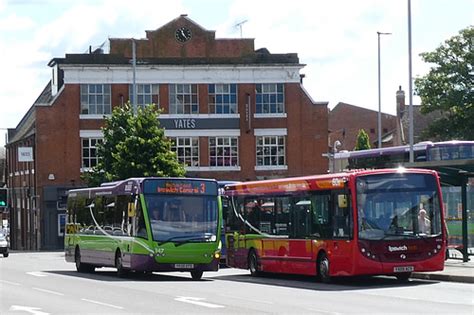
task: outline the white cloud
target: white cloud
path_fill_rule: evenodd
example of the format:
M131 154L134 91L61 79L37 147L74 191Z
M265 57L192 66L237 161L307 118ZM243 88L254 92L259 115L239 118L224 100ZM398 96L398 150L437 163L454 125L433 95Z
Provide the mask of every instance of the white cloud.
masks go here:
M408 93L407 2L398 0L291 0L258 1L252 0L219 1L109 0L58 0L10 1L0 0L0 42L9 44L0 48L0 65L5 75L0 96L0 104L9 104L8 107L1 105L0 128L15 127L48 82L51 72L47 64L53 57L63 57L67 53L82 53L88 50L89 45L98 46L109 37L123 38L127 37L144 38L146 30L154 30L183 13L189 13L190 18L205 28L215 30L218 38L240 38L240 30L236 23L248 20L242 26L243 37L255 39L255 48L267 47L272 53L297 53L301 63L308 64L302 71L306 76L303 84L315 101L329 101L332 108L340 101L377 110L377 31L392 32L391 36L381 36L382 112L395 113L395 93L399 85ZM417 56L420 52L433 50L442 42L473 22L474 4L469 0L419 0L411 1L412 9L413 76L425 74L429 67Z

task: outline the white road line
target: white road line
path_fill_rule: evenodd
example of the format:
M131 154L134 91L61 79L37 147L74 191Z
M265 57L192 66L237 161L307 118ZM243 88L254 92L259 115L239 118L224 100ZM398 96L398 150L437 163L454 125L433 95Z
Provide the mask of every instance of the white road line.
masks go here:
M205 307L212 308L222 308L225 306L204 302L201 301L205 299L204 298L190 297L178 297L174 300L181 302L188 303Z
M118 309L122 309L124 308L119 306L108 304L109 303L105 303L98 301L82 298L81 300L92 303L96 304L110 307Z
M244 298L230 295L222 294L218 294L218 295L226 298L237 299L241 300L254 302L258 303L269 304L274 304L274 302L262 300L253 299L249 298Z
M12 285L19 286L22 284L18 283L12 282L5 280L0 280L0 282L1 282Z
M333 312L324 310L309 308L304 308L312 312L314 312L318 314L328 314L337 315L342 313Z
M26 272L27 274L38 277L47 277L47 275L41 272L37 271L34 271L30 272Z
M65 294L58 292L49 290L35 287L33 287L33 289L39 291L52 294L63 296Z

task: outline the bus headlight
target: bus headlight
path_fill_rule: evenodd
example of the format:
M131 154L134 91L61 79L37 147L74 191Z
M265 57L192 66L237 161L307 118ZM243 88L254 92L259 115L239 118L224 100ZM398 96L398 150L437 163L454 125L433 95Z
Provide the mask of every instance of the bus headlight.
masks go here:
M216 251L215 253L214 251L214 258L216 259L220 259L221 255L220 251Z

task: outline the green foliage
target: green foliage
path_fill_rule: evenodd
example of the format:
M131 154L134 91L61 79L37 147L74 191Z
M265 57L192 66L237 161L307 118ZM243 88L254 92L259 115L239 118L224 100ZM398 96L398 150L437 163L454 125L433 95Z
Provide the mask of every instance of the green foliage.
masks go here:
M370 143L369 137L367 133L366 133L364 129L360 129L357 138L356 145L354 149L355 150L364 150L369 149L371 148Z
M91 186L96 186L104 182L114 181L134 177L147 177L151 176L166 177L180 177L185 175L185 168L178 160L175 152L171 151L171 140L165 137L164 130L160 125L158 120L159 112L154 105L139 107L135 116L129 102L124 106L115 108L110 118L105 118L105 127L103 128L104 140L98 147L98 164L89 172L83 175L83 179Z
M473 70L474 60L474 27L470 26L458 32L459 34L447 40L432 52L427 52L420 54L424 61L433 64L428 74L415 80L415 91L422 99L421 112L425 114L437 111L441 113L443 117L432 122L423 135L423 139L430 139L436 141L455 139L474 140L474 74Z

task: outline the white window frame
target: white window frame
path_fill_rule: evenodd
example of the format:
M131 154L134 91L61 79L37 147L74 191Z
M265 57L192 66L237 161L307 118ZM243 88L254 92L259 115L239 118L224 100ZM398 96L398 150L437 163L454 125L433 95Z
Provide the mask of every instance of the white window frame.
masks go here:
M256 135L256 170L279 169L287 169L286 144L286 135ZM278 161L283 157L283 163L280 164ZM272 149L276 149L275 154L271 153ZM266 159L270 161L270 163L265 163ZM278 153L283 149L283 154ZM264 153L269 150L269 155ZM276 163L271 162L276 158ZM280 140L282 140L284 144L280 144ZM259 164L259 159L261 159L261 164ZM262 144L258 144L262 141ZM263 153L259 154L259 151Z
M169 113L172 114L186 114L186 115L199 113L199 101L198 84L169 84Z
M199 167L200 163L199 144L199 137L172 137L172 150L176 153L178 161L183 164L187 167Z
M208 97L209 113L219 115L224 114L234 114L238 113L238 94L237 92L238 88L237 84L225 84L220 83L216 84L208 84ZM216 102L219 95L223 100L227 96L229 100L227 103L223 101L221 102ZM218 106L223 108L222 113L217 113L217 108ZM235 92L231 92L231 85L235 86ZM231 102L232 95L235 95L235 102ZM210 88L212 85L214 88L214 93L210 92ZM227 112L225 113L224 107L227 108Z
M91 162L92 160L96 160L96 166L98 161L97 152L97 143L103 141L103 138L95 137L81 137L81 172L83 172L92 169ZM91 156L91 149L95 149L96 154L95 157ZM88 147L84 148L84 140L88 140ZM87 158L84 155L84 150L87 149L89 154ZM85 166L84 162L86 158L89 162L89 166ZM96 145L92 146L91 147L91 142L92 140L96 140Z
M209 167L235 167L239 166L239 138L230 136L218 136L214 137L208 137L209 145ZM227 151L229 153L221 155L218 155L219 149L223 152ZM220 164L216 162L220 159L223 160L223 165L218 165ZM215 164L217 165L212 165L211 161L213 157L216 161ZM229 163L224 162L227 159L229 159ZM210 153L214 149L215 154ZM232 144L235 140L235 146ZM235 160L235 164L231 162ZM214 144L210 143L214 141Z
M80 84L80 96L81 110L80 114L86 116L90 115L94 116L101 115L107 115L111 114L111 84ZM91 104L90 99L95 99L95 104ZM97 87L101 87L101 92L97 92ZM95 110L91 112L91 106L95 106ZM101 109L99 112L99 106Z
M143 107L147 105L153 104L159 106L159 84L136 84L137 92L137 106ZM133 84L129 84L129 99L131 104L133 104Z
M285 85L282 83L264 83L260 84L256 84L255 93L256 91L256 97L255 101L256 105L256 115L281 115L285 113ZM278 99L279 94L282 94L282 101L279 103ZM277 89L280 84L282 86L282 90L280 93ZM270 99L273 95L275 98L275 102L271 102ZM275 106L275 111L271 111L272 106ZM259 104L261 104L261 111L258 110ZM260 87L261 92L257 92ZM261 99L259 102L259 95Z

